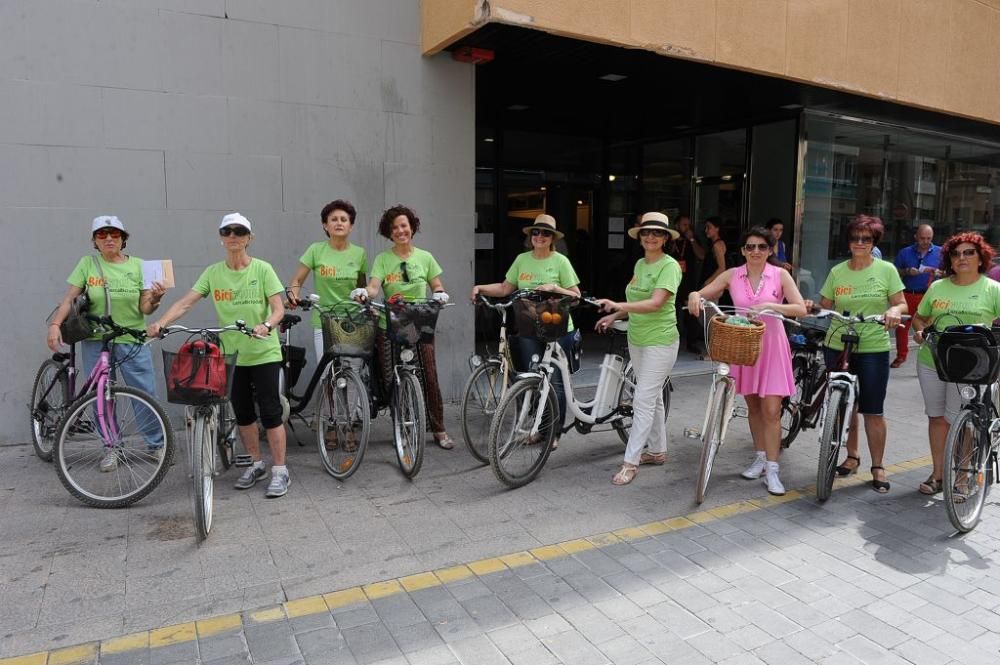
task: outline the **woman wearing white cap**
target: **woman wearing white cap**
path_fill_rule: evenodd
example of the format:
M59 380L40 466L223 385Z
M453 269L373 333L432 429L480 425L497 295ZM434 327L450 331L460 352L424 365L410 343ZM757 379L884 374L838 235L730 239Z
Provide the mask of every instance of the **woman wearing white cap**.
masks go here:
M662 389L673 368L678 352L679 340L674 299L682 277L680 265L674 258L665 253L668 242L679 237L678 232L669 227L668 217L658 211L643 214L639 225L627 231L631 238L640 240L645 255L635 263L633 276L626 288L626 302L616 302L606 299L598 301L604 311L613 312L599 319L596 325L598 332L605 332L616 319L629 318L628 340L630 356L636 383L634 391L632 425L622 466L612 479L614 485L626 485L633 481L641 464L661 465L665 463L667 443Z
M81 258L67 280L69 286L63 299L50 321L47 336L48 347L58 353L63 346L60 325L68 315L73 300L86 290L90 299L90 313L96 316L108 315L106 300L110 301L112 319L120 326L136 329L145 328L144 315L152 314L158 307L165 290L160 283L154 281L148 289L143 284L142 259L123 253L130 234L117 216L98 216L91 222L92 245L98 253ZM117 339L112 349L117 371L127 385L141 389L152 395L157 394L151 353L149 347L139 344L137 339L127 336ZM102 332L98 331L80 344L82 376L87 377L100 356ZM150 419L150 432L156 432L153 439L146 442L150 449L157 449L163 446L159 426ZM100 466L102 471L110 471L115 467L118 457L112 452L103 459Z
M231 389L230 398L244 447L255 461L234 484L237 489L248 489L269 475L261 455L256 422L258 410L272 456L271 479L266 492L267 497L279 497L287 494L290 478L285 462L286 440L279 394L279 372L282 358L279 339L271 333L284 315L282 283L269 263L250 256L247 250L253 239L250 221L238 212L224 216L219 227L221 242L227 253L226 259L206 268L189 292L167 310L148 330L151 336L158 335L160 330L185 314L200 300L211 295L219 323L222 327L240 319L253 325L254 339L235 331L223 333L224 352L238 354Z
M470 296L473 300L479 295L491 297L504 297L518 289L532 289L580 297L579 279L568 258L555 250L554 243L565 235L557 230L555 218L545 213L537 216L532 224L523 228L522 232L530 238L531 251L518 255L508 270L503 282L473 286ZM545 343L526 331L519 331L509 339L513 360L518 370L525 371L529 368L531 355L544 353ZM569 358L573 355L573 346L581 335L570 318L568 333L558 341ZM566 407L561 375L557 372L553 377L553 384L559 407L559 422L564 424ZM558 446L558 433L553 446Z

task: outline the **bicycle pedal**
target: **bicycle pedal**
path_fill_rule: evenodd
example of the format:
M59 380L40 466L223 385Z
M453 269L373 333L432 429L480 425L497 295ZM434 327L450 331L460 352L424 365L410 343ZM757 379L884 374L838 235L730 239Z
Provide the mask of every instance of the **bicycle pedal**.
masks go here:
M253 465L253 458L248 454L239 454L235 456L234 465L238 467L248 467Z
M748 418L748 411L747 407L743 406L738 406L733 409L733 417Z
M686 438L693 439L701 439L701 431L697 428L691 427L687 427L683 429L683 434Z

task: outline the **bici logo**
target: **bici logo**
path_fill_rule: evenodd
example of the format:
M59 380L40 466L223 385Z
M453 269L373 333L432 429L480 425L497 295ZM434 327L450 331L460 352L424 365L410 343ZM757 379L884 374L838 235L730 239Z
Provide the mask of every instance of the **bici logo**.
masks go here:
M336 277L337 271L336 266L331 266L321 265L319 268L319 275L322 277Z
M93 276L89 276L87 280L87 285L93 287L102 287L106 285L106 281L99 277Z
M215 289L213 293L213 297L216 302L226 301L231 302L234 297L234 291L231 289Z
M835 297L846 296L853 294L853 286L842 286L835 288L834 293Z
M951 307L951 301L948 299L939 298L933 300L931 306L933 310L949 310Z
M534 280L534 276L533 273L527 272L523 272L519 274L518 279L519 282L530 282Z

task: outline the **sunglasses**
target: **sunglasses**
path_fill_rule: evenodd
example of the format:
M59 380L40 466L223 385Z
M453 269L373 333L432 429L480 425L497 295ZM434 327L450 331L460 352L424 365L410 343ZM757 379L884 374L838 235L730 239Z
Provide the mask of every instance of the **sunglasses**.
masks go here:
M120 239L122 236L122 232L117 229L102 229L94 232L94 237L97 239L105 239L109 237L115 239Z
M949 252L949 256L953 258L966 257L970 257L976 255L978 252L978 250L974 248L968 248L963 250L954 249Z
M640 229L639 234L640 238L641 237L651 236L660 238L666 236L668 232L657 229Z
M400 269L402 274L403 280L406 284L410 282L410 278L407 271L407 262L404 261L400 263Z
M238 237L244 237L250 234L250 230L242 226L227 226L219 230L219 235L223 237L234 235Z
M770 246L768 243L746 243L743 248L746 252L750 252L757 251L764 252L769 250Z
M536 228L531 230L531 236L535 236L550 237L554 235L552 231L541 229Z
M853 235L849 237L849 242L856 244L869 244L873 243L873 236L865 236Z

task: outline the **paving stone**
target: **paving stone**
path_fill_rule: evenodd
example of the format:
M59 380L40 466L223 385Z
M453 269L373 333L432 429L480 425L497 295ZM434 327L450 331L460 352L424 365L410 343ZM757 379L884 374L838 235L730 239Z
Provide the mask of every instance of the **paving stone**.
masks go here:
M653 657L650 651L634 638L629 635L622 634L618 637L601 643L596 646L614 665L638 665L649 662Z
M315 662L328 661L353 665L357 662L350 650L340 630L330 627L325 627L313 631L295 634L295 639L300 652L309 665Z
M565 663L572 663L576 665L605 665L610 662L607 656L591 644L585 637L575 630L569 630L542 639L543 644L560 660Z
M427 622L422 622L417 624L389 629L397 645L404 654L425 650L434 647L443 645L443 641L433 625Z
M243 636L239 633L231 633L226 635L214 636L198 639L197 644L199 656L202 660L212 660L235 654L249 654L248 648Z
M425 617L415 603L411 600L407 594L396 594L389 596L372 600L372 606L382 623L391 629L395 627L402 627L417 624L425 621Z
M469 615L484 632L511 625L517 622L518 618L495 596L490 595L470 598L461 604Z
M453 641L449 646L463 665L508 665L508 660L493 643L484 634L475 637Z
M341 632L357 662L363 665L385 659L402 655L388 629L383 625L375 623L362 625L344 629Z
M150 661L151 665L172 665L175 663L192 662L197 659L198 651L198 644L194 641L190 641L158 647L150 648Z
M695 648L715 663L743 653L746 649L717 631L709 630L687 639L687 643Z
M562 613L563 617L572 624L573 628L582 634L587 640L596 645L600 645L605 642L626 635L621 627L615 622L611 620L593 606L587 605L568 610Z

